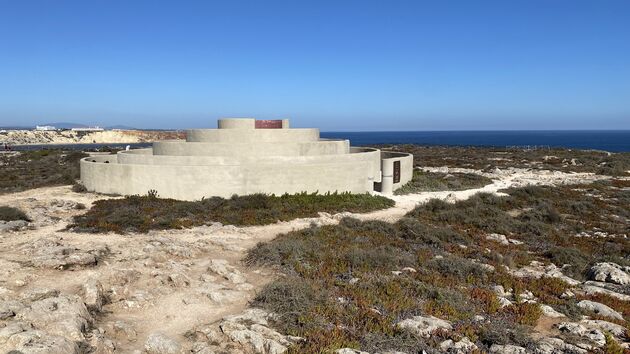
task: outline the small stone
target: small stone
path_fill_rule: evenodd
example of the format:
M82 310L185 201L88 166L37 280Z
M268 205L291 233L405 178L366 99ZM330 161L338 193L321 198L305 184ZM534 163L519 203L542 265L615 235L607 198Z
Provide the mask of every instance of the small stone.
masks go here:
M137 333L133 327L128 323L123 321L117 321L113 324L113 328L115 332L124 334L124 335L127 339L131 341L135 341L137 337Z
M407 330L417 335L424 337L428 337L434 331L438 329L446 329L451 330L452 326L450 322L433 316L414 316L414 317L400 321L395 326L401 329Z
M440 349L445 352L455 354L462 354L469 353L479 348L465 336L459 341L455 342L451 339L443 341L440 345Z
M239 270L229 264L227 260L219 259L215 259L211 261L209 269L214 272L235 284L243 283L247 281L246 280Z
M42 288L36 288L25 292L22 296L22 300L31 302L40 300L45 299L50 297L54 297L58 296L60 292L56 289Z
M488 240L497 242L503 245L508 245L510 244L506 236L501 234L493 233L490 234L486 236L487 241Z
M547 317L554 318L566 317L565 315L557 311L550 306L542 304L538 305L542 311L542 314Z
M147 354L176 354L180 352L181 348L180 344L176 341L160 333L151 333L148 337L144 347Z
M570 334L585 338L597 344L597 346L601 346L605 345L606 341L604 334L598 329L590 328L592 329L587 329L586 327L578 323L564 322L557 325L558 329L562 332L570 333Z
M501 345L493 344L490 348L490 353L503 354L526 354L527 350L524 348L519 346L513 345Z
M370 354L367 352L361 351L356 349L348 348L340 348L342 349L338 349L334 352L337 354Z
M83 298L88 310L98 312L100 312L104 303L104 293L102 284L96 279L89 279L83 286Z

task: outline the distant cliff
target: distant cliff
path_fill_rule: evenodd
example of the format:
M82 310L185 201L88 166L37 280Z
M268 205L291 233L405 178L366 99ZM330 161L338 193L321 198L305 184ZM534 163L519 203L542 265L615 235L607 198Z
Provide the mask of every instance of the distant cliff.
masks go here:
M186 136L183 131L150 131L128 130L112 130L92 132L70 131L71 130L59 131L43 131L21 130L9 130L0 134L0 143L6 143L12 145L54 144L83 144L132 143L137 143L150 142L159 140L182 139Z

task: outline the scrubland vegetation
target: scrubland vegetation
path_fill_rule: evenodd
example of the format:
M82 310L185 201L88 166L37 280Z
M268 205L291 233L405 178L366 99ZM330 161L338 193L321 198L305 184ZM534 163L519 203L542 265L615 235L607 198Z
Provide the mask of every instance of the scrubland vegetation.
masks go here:
M539 304L546 304L575 320L586 314L596 319L603 317L577 306L578 301L586 299L606 304L623 314L625 320L604 319L629 328L630 303L605 294L562 296L571 286L559 278L518 278L509 271L529 264L532 260L564 266L563 272L582 281L590 265L602 261L611 261L621 265L630 265L630 242L624 237L630 230L630 182L617 180L576 186L546 187L530 187L507 190L509 197L480 194L452 205L436 199L417 207L396 224L345 218L336 226L315 227L282 235L270 242L260 244L249 252L245 262L250 265L274 267L285 274L259 292L253 304L279 314L274 325L282 332L303 337L305 341L290 350L296 353L319 353L349 346L373 353L396 350L413 353L423 349L430 353L444 340L467 337L485 352L493 344L513 344L532 349L536 341L532 335L542 312ZM431 315L453 322L453 329L435 331L430 338L417 337L395 327L396 322L417 315ZM512 290L517 300L507 306L502 306L495 290L497 284ZM485 238L489 233L500 233L517 242L506 244ZM529 290L539 303L524 302L518 299ZM581 232L592 234L599 231L607 237L576 237ZM576 339L560 334L568 344ZM610 338L606 348L618 348Z
M115 232L119 233L184 228L217 222L239 226L268 224L303 217L315 217L320 212L336 213L344 211L362 213L392 207L395 203L388 198L366 194L334 193L329 194L305 193L293 195L272 196L261 194L242 196L235 196L229 199L215 197L198 201L183 201L159 198L154 192L144 196L130 196L120 199L98 200L87 213L76 217L69 227L77 231L88 232Z
M581 172L589 172L606 175L617 176L630 176L630 153L610 153L601 151L564 149L560 148L529 150L518 148L509 149L503 148L436 146L406 145L385 145L380 148L413 153L415 166L434 167L446 166L454 167L491 170L495 168L501 169L510 167L543 169L550 170Z
M0 206L0 221L15 221L19 220L30 221L30 220L26 214L22 211L16 208L11 207L7 206Z
M479 174L467 173L451 173L451 174L421 171L416 169L413 174L413 180L395 191L395 195L400 195L430 191L440 191L449 190L453 191L479 188L492 183L492 180Z
M78 160L88 155L81 152L74 151L52 150L39 150L35 151L21 151L14 154L6 154L0 155L0 164L1 168L0 179L0 193L12 193L34 188L49 186L66 185L73 184L75 180L79 178L80 173Z

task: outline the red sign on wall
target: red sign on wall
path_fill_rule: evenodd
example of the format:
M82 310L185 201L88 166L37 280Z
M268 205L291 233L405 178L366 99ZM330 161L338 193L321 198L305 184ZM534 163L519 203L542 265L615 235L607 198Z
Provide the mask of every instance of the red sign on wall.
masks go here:
M255 128L258 129L282 129L282 120L256 120L255 123Z

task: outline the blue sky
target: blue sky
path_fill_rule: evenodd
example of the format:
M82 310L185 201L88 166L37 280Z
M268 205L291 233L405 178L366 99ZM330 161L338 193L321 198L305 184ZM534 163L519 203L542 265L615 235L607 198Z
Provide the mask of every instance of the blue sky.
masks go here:
M293 126L312 126L327 130L456 130L479 129L630 129L630 1L591 0L411 1L126 1L0 0L0 125L30 125L59 121L109 125L121 124L142 128L214 127L218 117L291 118Z

